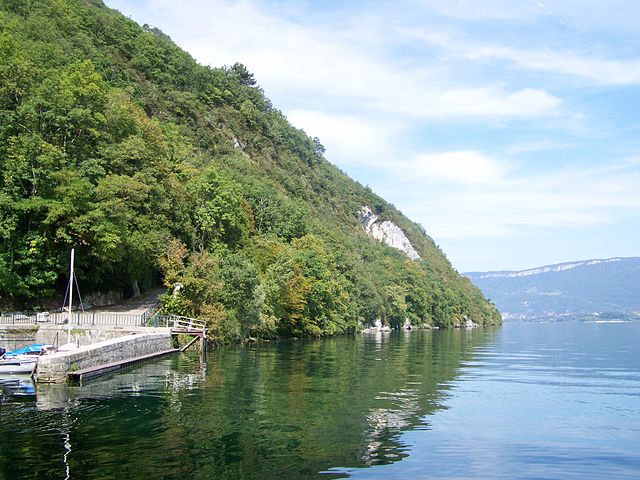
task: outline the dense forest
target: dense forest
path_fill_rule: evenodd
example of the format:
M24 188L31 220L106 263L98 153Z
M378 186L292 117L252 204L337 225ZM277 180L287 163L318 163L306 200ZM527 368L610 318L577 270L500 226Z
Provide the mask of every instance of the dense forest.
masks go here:
M326 161L321 141L290 125L285 116L270 103L248 69L240 64L218 68L203 67L156 28L142 27L97 0L0 0L0 308L41 308L66 288L69 250L75 247L78 279L84 292L119 291L126 295L163 283L166 287L165 310L206 319L220 340L279 335L314 336L354 331L375 318L394 326L404 323L452 326L469 319L482 324L500 323L500 314L467 279L460 277L431 238L388 203ZM400 252L368 238L357 215L364 204L401 227L422 258L415 262Z

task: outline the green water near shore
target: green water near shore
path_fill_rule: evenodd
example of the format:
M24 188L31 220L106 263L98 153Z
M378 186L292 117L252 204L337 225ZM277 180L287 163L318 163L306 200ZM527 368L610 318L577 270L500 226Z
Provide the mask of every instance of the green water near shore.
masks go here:
M354 336L304 341L291 340L243 347L231 346L212 351L203 360L196 354L177 356L135 367L81 386L33 385L27 380L1 380L0 426L0 478L190 478L201 479L278 478L633 478L640 470L640 362L636 353L640 340L640 324L592 325L577 323L569 325L507 325L498 329L458 330Z
M9 477L60 475L66 463L76 478L140 478L144 477L243 478L296 478L301 475L314 476L335 465L362 466L396 462L407 455L399 436L403 429L428 426L424 416L441 407L448 387L464 359L469 359L474 347L488 340L487 331L452 331L341 337L322 340L297 341L291 340L246 347L229 346L210 352L203 362L197 355L170 358L95 381L81 387L38 385L35 403L30 395L14 396L1 406L4 435L0 439L0 465Z

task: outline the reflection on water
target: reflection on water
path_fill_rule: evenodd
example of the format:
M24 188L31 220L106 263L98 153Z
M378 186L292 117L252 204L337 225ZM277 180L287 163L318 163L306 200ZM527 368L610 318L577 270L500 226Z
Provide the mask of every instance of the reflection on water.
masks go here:
M311 341L285 341L246 347L226 347L209 353L204 364L197 355L184 355L149 363L78 386L40 385L26 402L12 386L3 398L0 421L7 433L0 436L0 470L9 478L35 477L72 478L186 478L344 478L344 472L320 474L336 467L361 467L390 464L411 455L411 448L403 439L403 431L429 428L429 415L442 408L453 380L465 363L474 361L473 350L491 341L495 332L458 330L443 332L419 332L353 336Z
M398 333L304 341L294 340L242 347L230 346L210 352L203 362L198 355L180 355L145 364L79 386L35 385L27 378L0 379L0 478L130 478L261 479L338 478L391 479L420 478L563 479L638 478L640 463L640 323L508 324L498 329Z
M446 406L430 417L431 423L428 434L412 429L403 432L401 439L411 446L411 454L401 462L372 468L335 468L330 471L356 478L386 480L412 478L448 479L458 478L525 479L638 479L640 472L640 328L640 322L593 324L570 322L551 324L534 324L518 323L505 325L493 340L476 345L473 355L463 361L460 373L451 380Z
M175 368L180 364L170 359L159 360L101 377L86 381L81 385L51 384L38 384L36 398L36 409L41 410L47 410L65 408L72 404L78 404L81 400L92 401L101 399L105 400L120 396L125 396L129 397L162 395L172 397L182 391L195 388L201 384L206 374L206 362L196 362L197 358L193 358L188 362L189 370L181 371Z
M29 375L7 375L0 374L0 405L3 403L8 402L10 398L24 396L35 396L35 384Z

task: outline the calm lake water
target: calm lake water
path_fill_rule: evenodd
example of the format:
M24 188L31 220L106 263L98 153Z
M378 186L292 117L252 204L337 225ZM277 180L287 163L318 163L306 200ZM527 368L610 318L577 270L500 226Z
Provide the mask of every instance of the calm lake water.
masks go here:
M0 380L0 479L55 478L100 479L122 478L267 479L321 478L398 479L501 479L640 479L640 323L509 323L498 329L417 332L355 336L312 341L285 341L246 347L228 347L210 352L204 361L192 353L145 364L80 386L35 386L27 379Z

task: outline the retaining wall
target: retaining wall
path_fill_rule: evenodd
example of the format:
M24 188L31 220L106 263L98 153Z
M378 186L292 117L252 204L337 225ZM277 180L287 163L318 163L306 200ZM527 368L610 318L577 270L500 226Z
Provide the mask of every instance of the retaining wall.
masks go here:
M67 343L68 333L66 325L40 324L26 324L24 325L0 325L0 346L4 347L9 351L24 347L33 343L51 344L57 346ZM72 326L71 337L72 342L82 346L133 334L154 333L166 333L171 330L167 327L108 326L96 326L92 327L82 326Z
M18 349L30 344L35 343L35 340L38 329L38 327L34 325L0 325L0 347L3 347L10 351Z
M94 344L100 342L132 334L155 333L168 333L171 329L164 327L153 328L149 327L121 326L72 326L71 335L71 341L81 346ZM35 336L35 343L52 344L57 346L67 344L68 333L66 325L62 326L58 326L49 324L41 324Z

